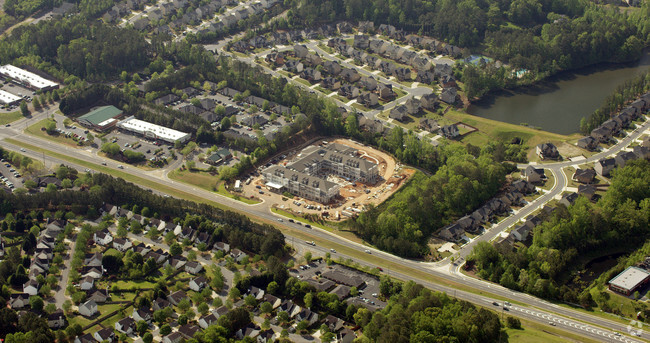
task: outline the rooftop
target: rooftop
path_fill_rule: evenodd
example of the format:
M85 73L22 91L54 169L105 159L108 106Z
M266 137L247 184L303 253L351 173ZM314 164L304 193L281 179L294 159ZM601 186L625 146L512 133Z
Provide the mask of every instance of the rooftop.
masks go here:
M189 138L189 133L186 133L137 119L130 117L118 123L118 127L141 134L148 136L150 136L167 141L185 140Z
M632 266L630 266L622 272L615 277L609 281L609 284L620 288L628 290L632 290L638 285L644 281L650 276L650 272L640 268Z
M11 93L7 92L3 90L0 90L0 103L4 103L7 104L12 103L18 101L20 101L22 98L18 96Z
M90 112L78 118L80 120L86 121L94 125L99 125L116 117L121 115L123 112L119 109L113 106L102 106L96 108Z
M0 67L0 73L9 77L13 79L19 80L30 85L35 88L40 89L51 87L56 87L59 85L52 81L46 79L36 74L8 64Z

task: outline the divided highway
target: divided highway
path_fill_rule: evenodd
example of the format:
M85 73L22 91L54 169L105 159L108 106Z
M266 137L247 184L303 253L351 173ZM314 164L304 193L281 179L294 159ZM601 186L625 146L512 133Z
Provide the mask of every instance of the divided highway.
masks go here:
M501 305L502 299L507 299L515 303L507 308L509 314L547 325L552 322L555 326L574 333L602 341L636 342L633 338L616 334L616 332L627 332L626 326L617 322L556 305L523 293L513 291L485 281L464 276L458 272L461 263L451 263L450 259L436 263L427 263L408 260L344 239L337 235L318 228L307 229L302 226L285 222L277 222L278 216L270 211L270 204L265 203L250 205L189 185L169 180L162 175L154 175L135 167L128 166L123 172L210 200L238 210L256 218L274 222L280 229L290 227L294 230L302 230L301 234L313 237L318 240L319 246L315 247L307 246L302 239L284 231L290 243L301 245L306 249L316 250L324 254L331 247L341 246L360 251L368 249L373 253L363 260L355 260L361 264L380 268L388 263L397 264L404 268L397 270L384 268L386 274L405 280L414 280L434 290L446 293L481 306L494 307L493 303L497 301ZM476 241L491 239L510 226L561 193L567 182L566 177L560 168L584 163L613 154L623 149L650 127L650 122L645 124L606 152L600 153L588 159L574 162L568 161L543 165L555 175L556 183L552 189L491 229L464 247L460 253L461 259L468 255ZM34 118L30 120L21 120L16 126L0 128L1 145L8 150L18 151L23 147L8 143L4 138L11 138L19 142L43 148L49 151L79 159L98 167L105 161L110 168L116 168L118 163L98 156L90 151L58 145L37 137L26 135L19 129L38 119ZM49 164L63 163L81 170L87 169L89 165L77 165L48 155L45 160ZM39 160L44 154L27 149L23 154ZM454 283L476 290L477 293L458 290ZM430 277L415 278L413 272ZM643 333L642 338L650 340L650 335ZM334 256L349 258L340 252ZM500 307L495 309L505 311Z

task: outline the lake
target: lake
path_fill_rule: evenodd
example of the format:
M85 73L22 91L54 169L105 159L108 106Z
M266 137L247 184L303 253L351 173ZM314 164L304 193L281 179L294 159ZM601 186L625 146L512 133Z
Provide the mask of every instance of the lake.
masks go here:
M488 95L468 108L468 113L482 117L515 124L526 123L530 126L561 134L568 134L579 132L579 123L582 118L592 113L601 106L605 98L613 92L617 86L634 77L646 71L650 65L650 50L645 52L638 62L621 65L607 64L580 69L576 71L561 73L535 85L497 92Z

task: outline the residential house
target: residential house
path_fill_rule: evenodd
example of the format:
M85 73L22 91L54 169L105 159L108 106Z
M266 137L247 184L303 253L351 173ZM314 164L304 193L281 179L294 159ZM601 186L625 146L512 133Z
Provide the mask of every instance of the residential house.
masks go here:
M179 270L179 269L184 267L187 262L186 258L182 256L174 256L164 262L163 267L171 266L175 270Z
M531 165L528 166L528 167L524 169L523 174L527 181L531 183L541 182L542 180L546 179L545 173L543 168L536 168Z
M544 143L537 145L536 149L536 153L542 160L551 159L556 159L560 158L559 152L558 151L554 144L550 143Z
M319 82L321 79L321 72L315 69L310 68L306 68L299 74L302 78L311 82Z
M170 302L166 300L161 298L157 298L157 299L153 301L152 308L155 311L161 310L163 309L171 306L171 304Z
M405 104L408 114L413 115L417 115L421 110L421 101L414 98L409 98L405 103Z
M93 336L98 342L112 342L116 340L116 336L112 328L108 327L100 330L94 333Z
M163 337L162 342L165 343L180 343L184 340L182 335L178 332L173 332L168 335Z
M337 341L340 343L352 343L356 338L356 336L353 330L346 328L344 328L336 334Z
M178 332L187 340L193 338L196 333L200 331L200 327L196 325L188 323L179 327Z
M339 299L340 300L347 298L350 294L351 287L344 285L338 285L328 293L336 295ZM328 280L326 280L330 282L332 281Z
M578 182L585 184L590 184L594 179L596 175L596 171L595 170L590 168L588 169L582 169L578 168L575 172L572 177L572 179Z
M304 45L300 45L298 44L294 46L294 56L297 58L301 59L307 56L308 52L309 52L307 47Z
M80 280L80 289L85 291L86 290L91 290L94 286L94 280L92 277L88 276L87 276Z
M258 336L256 337L257 343L268 343L273 342L273 338L275 334L275 333L272 329L268 329L260 332Z
M150 323L153 317L153 313L147 306L146 308L134 309L131 316L136 322L143 321Z
M406 81L411 80L411 70L407 68L402 68L404 67L400 68L397 68L394 73L395 73L396 78L401 81Z
M330 332L335 333L344 328L344 320L341 319L332 315L328 315L324 320L324 324L329 328Z
M26 293L12 293L14 294L10 294L9 304L12 309L21 309L29 305L29 299L30 295Z
M367 107L373 107L378 105L378 98L377 94L368 92L366 92L362 94L357 98L357 102Z
M76 337L74 341L74 343L97 343L97 342L94 337L90 333L86 333L86 334L79 336Z
M290 300L284 300L279 307L278 306L277 312L286 312L289 316L290 318L294 318L302 309L297 305Z
M101 278L103 274L103 267L99 266L101 267L84 266L83 268L82 266L82 277L87 277L87 276L91 277L96 280Z
M259 334L260 330L258 326L253 323L250 323L244 327L239 329L235 334L235 337L240 340L244 340L244 337L254 338Z
M340 74L341 77L346 81L350 83L352 83L356 82L360 80L361 76L355 69L347 68L343 70L342 70Z
M84 303L79 305L78 308L78 312L82 315L86 317L91 317L98 313L98 309L96 301L90 300Z
M353 46L354 48L366 50L369 47L370 37L366 35L355 35L354 37Z
M109 296L108 289L104 289L106 290L89 290L87 293L87 300L92 300L99 304L104 303L108 300Z
M132 244L130 240L123 238L115 238L113 241L113 247L117 250L121 252L124 252L132 247Z
M334 91L340 89L341 85L341 83L337 78L331 77L327 77L321 80L321 84L324 88L329 89Z
M358 29L360 32L364 32L368 33L370 32L374 32L374 23L371 21L360 21L358 25Z
M327 73L331 75L335 76L341 73L342 69L339 63L334 61L328 61L330 60L323 62L323 70Z
M431 111L435 110L436 107L438 103L438 98L437 94L433 93L428 93L430 94L423 95L420 99L421 106L425 109Z
M456 242L460 240L465 234L465 233L456 222L453 224L449 225L440 230L438 234L440 237L448 241Z
M443 88L442 92L440 96L440 100L444 102L449 104L453 104L456 102L457 92L456 88L452 87L446 87L448 88Z
M633 152L625 151L621 151L616 154L616 155L614 159L617 167L622 168L626 165L627 162L637 159L637 155Z
M282 302L283 301L279 298L267 293L263 297L263 301L265 302L269 302L274 310L280 306Z
M433 119L429 118L422 118L420 119L419 128L421 129L432 133L438 131L440 127L437 121Z
M303 71L304 67L303 63L299 61L291 60L292 61L287 61L284 65L284 69L294 73L297 74Z
M398 105L391 109L389 113L389 118L391 118L400 121L404 121L407 117L408 119L408 109L403 105Z
M573 193L563 194L559 202L559 203L564 205L567 207L568 207L574 204L574 203L577 199L579 195L577 193L571 192Z
M584 196L591 201L592 199L593 201L596 192L596 188L592 185L589 184L585 185L579 185L578 187L578 191L577 193Z
M105 229L94 233L93 239L96 243L100 245L105 246L111 243L113 239L112 235L110 233L107 229Z
M608 176L612 169L613 170L616 166L616 162L614 158L609 158L605 159L602 159L596 162L594 169L598 175L603 176Z
M216 242L214 245L213 250L216 251L223 251L224 253L228 253L230 250L230 245L226 243L222 242Z
M590 136L594 138L597 142L604 143L608 142L611 138L612 136L612 132L606 128L602 126L601 126L597 128L593 130L592 129Z
M349 84L344 84L339 90L338 94L345 97L349 99L353 99L359 96L359 90L356 86Z
M581 148L591 151L595 150L598 146L598 142L594 137L590 136L586 136L578 140L577 144L576 145Z
M29 279L24 285L23 283L23 292L30 295L30 296L39 294L38 293L39 285L38 281L37 281L33 279Z
M379 64L379 70L385 74L385 75L389 76L394 74L396 69L398 69L396 67L393 63L385 61L381 61Z
M47 316L48 327L52 329L58 329L62 328L66 326L66 318L63 311L61 309L57 309L57 310L53 312L48 315Z
M445 137L449 139L452 139L457 137L461 135L460 134L458 128L456 124L451 124L453 125L446 125L441 127L440 129L440 133Z
M378 96L382 99L387 100L392 99L395 95L395 94L392 88L392 84L387 84L379 83L377 88L378 90Z
M169 295L168 299L170 303L176 306L184 299L189 299L184 291L180 290L179 290Z
M435 74L432 72L428 70L418 70L415 80L415 81L429 85L432 85L435 81Z
M305 321L309 324L307 325L310 326L317 322L319 317L318 313L314 312L307 308L303 308L296 316L295 320L297 322Z
M638 159L643 159L650 160L650 148L646 147L647 146L637 145L639 146L634 146L632 152L636 155Z
M194 261L190 261L185 264L185 271L193 275L195 275L202 271L203 269L203 265L198 262Z
M248 255L244 252L236 248L230 251L230 255L239 263L241 263L244 259L248 257Z
M203 316L199 319L198 323L201 328L206 329L210 326L217 323L218 318L213 314L211 313Z
M121 333L123 333L129 335L135 331L136 327L136 322L133 318L129 317L125 317L115 323L115 330Z
M377 80L371 76L363 76L360 78L359 85L363 88L364 88L368 91L373 91L377 88L378 84L377 85Z
M311 66L311 67L315 68L323 63L322 58L316 54L306 54L308 55L304 57L303 62L307 65Z

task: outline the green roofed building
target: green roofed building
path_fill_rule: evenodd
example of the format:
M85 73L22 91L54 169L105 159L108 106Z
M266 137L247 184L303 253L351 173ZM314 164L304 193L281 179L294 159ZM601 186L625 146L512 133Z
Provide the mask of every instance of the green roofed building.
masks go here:
M94 109L90 112L82 116L77 119L80 124L86 127L99 131L104 131L113 128L117 123L119 118L123 115L123 111L113 106L102 106Z
M228 149L224 148L222 148L210 156L205 160L205 164L206 163L214 165L218 165L227 161L232 158L232 154L231 153Z

